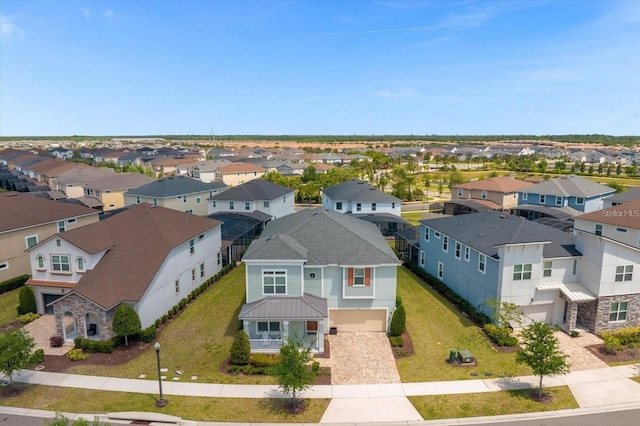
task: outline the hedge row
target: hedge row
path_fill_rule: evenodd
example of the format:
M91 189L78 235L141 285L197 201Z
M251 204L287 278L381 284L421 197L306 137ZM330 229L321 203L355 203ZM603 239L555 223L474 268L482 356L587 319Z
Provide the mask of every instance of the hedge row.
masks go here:
M479 311L470 303L464 299L448 287L442 282L426 272L416 264L411 262L404 262L405 267L410 270L429 286L437 291L461 311L468 315L468 317L478 325L481 326L492 323L491 318L485 314Z
M29 279L30 275L22 275L17 277L10 279L0 283L0 294L10 291L23 286L26 282Z
M640 343L640 326L635 327L630 327L617 330L613 331L604 331L600 334L604 339L612 337L618 340L621 345L624 345Z

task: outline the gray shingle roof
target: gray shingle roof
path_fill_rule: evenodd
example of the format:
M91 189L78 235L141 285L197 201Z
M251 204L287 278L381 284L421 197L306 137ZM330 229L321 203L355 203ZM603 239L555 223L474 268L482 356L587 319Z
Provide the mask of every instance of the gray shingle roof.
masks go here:
M401 200L374 187L358 179L353 179L328 188L322 191L325 194L333 200L344 200L352 202L362 201L371 202L396 202L400 204Z
M315 318L320 319L328 317L327 300L306 293L301 297L286 297L272 296L250 303L243 305L239 315L239 320L278 319L311 319Z
M270 222L260 237L251 244L243 259L247 260L290 259L306 260L306 265L362 265L399 264L399 261L376 226L347 214L317 208L315 209L306 209Z
M625 191L611 196L606 198L608 201L620 203L624 203L637 200L640 200L640 187L631 187Z
M594 196L613 193L615 190L609 187L575 175L568 175L546 181L522 190L519 192L560 196L572 196L589 198Z
M498 212L484 212L440 218L421 220L421 224L438 231L457 241L469 246L496 259L498 251L498 246L510 244L518 244L542 242L549 242L544 245L543 254L545 258L580 256L581 254L575 247L575 237L568 233L518 217Z
M131 190L127 191L124 195L131 195L151 197L164 198L185 194L198 193L206 192L228 187L225 183L218 181L207 183L184 176L172 176L163 178Z
M263 179L254 179L250 181L238 186L229 189L219 194L215 195L208 199L218 201L222 200L237 201L252 201L273 200L287 194L293 194L294 190L285 186L279 185Z

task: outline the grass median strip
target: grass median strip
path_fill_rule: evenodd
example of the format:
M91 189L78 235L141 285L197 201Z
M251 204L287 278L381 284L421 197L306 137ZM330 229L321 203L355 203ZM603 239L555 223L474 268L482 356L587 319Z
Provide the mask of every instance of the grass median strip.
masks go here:
M542 404L535 401L529 396L530 389L509 391L448 395L416 396L408 398L416 409L425 420L487 416L492 416L532 412L550 411L577 408L579 407L567 385L559 387L545 388L545 392L553 396L553 402L546 404Z
M294 415L287 413L284 407L285 399L212 398L164 395L170 404L160 409L153 406L158 395L120 392L112 392L19 384L13 384L11 389L7 388L0 391L3 406L21 407L64 412L77 412L85 414L100 414L110 412L135 411L156 412L180 417L189 420L220 422L266 423L318 423L329 403L329 399L306 399L307 409L302 413ZM7 396L9 389L13 395Z

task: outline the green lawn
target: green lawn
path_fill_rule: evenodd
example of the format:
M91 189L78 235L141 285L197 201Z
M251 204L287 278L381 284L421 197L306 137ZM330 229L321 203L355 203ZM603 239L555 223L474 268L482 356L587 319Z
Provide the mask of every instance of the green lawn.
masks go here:
M18 319L17 311L17 307L19 303L19 293L20 289L19 288L0 294L0 326L4 325Z
M464 394L421 396L408 397L423 418L427 420L501 415L530 412L550 411L579 408L568 386L561 387L545 388L544 392L553 396L553 402L546 404L538 403L529 397L530 390L525 390Z
M424 284L412 273L402 266L398 271L398 290L406 310L407 318L407 330L410 334L415 352L413 356L397 360L398 369L403 382L442 381L492 377L507 377L533 374L529 368L515 363L515 353L499 353L491 345L483 332L468 319L453 308L434 290ZM452 349L469 349L478 361L478 367L458 367L449 365L446 361ZM472 373L478 374L472 377Z
M422 218L423 211L407 211L401 213L401 217L414 226L418 226L419 222Z
M0 390L0 398L3 406L34 408L43 410L67 412L96 413L134 411L157 412L180 417L189 420L217 422L266 423L318 423L329 403L329 399L306 399L307 409L298 415L290 415L283 408L284 399L276 399L213 398L164 395L169 402L164 408L156 408L154 404L157 394L147 394L88 390L82 389L14 384L23 390L19 395L7 398L1 394L6 390Z

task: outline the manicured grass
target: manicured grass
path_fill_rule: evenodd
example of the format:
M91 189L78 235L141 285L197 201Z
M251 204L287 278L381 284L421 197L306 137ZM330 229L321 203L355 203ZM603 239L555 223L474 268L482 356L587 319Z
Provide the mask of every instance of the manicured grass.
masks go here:
M533 400L529 395L530 390L522 390L466 394L421 396L409 397L410 401L425 420L503 415L510 414L530 412L550 411L577 408L579 407L567 385L562 387L545 388L544 392L553 396L553 402L546 404L539 403Z
M297 415L288 414L283 407L285 400L279 399L210 398L201 397L165 396L170 403L161 409L154 406L157 395L134 393L100 391L58 387L15 384L11 386L20 386L25 388L18 396L2 397L2 406L26 407L52 411L91 413L100 414L108 412L140 411L161 413L180 417L187 420L219 422L268 423L318 423L329 403L329 399L306 399L307 408L304 412Z
M632 377L631 380L633 380L639 383L640 383L640 377Z
M161 346L161 365L169 371L167 375L170 380L175 370L183 370L183 377L199 376L197 382L260 384L272 384L276 381L270 376L231 376L221 371L220 367L229 355L234 336L239 329L239 321L237 317L244 301L245 285L245 268L243 264L230 272L203 293L178 316L163 326L156 337ZM124 365L106 367L86 364L70 368L69 373L131 378L136 378L141 374L145 374L149 377L156 377L156 354L151 345L144 353Z
M407 318L407 329L410 334L415 352L413 356L396 360L402 382L445 381L492 377L511 377L533 374L529 368L515 363L515 353L502 353L495 350L491 345L483 332L468 319L452 307L435 291L422 282L412 273L402 266L398 271L398 290L406 310ZM469 349L478 361L477 367L458 367L449 365L446 361L452 349Z
M17 307L19 303L19 293L20 289L19 288L0 294L0 326L4 325L18 319L17 311Z
M422 220L422 216L423 212L421 211L406 211L408 212L403 212L401 213L401 217L414 226L418 226L419 225L419 221Z

